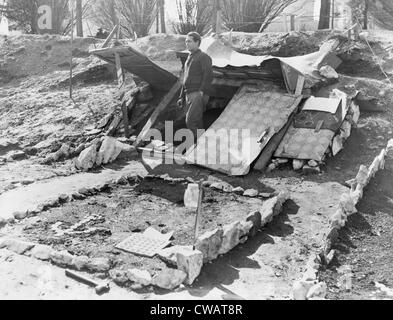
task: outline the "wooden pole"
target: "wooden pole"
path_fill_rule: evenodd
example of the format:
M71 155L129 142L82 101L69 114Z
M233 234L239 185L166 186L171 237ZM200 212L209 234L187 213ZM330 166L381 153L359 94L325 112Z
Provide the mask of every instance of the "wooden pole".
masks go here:
M82 0L76 0L76 16L77 24L76 22L77 28L77 36L79 37L83 37L83 19L82 14L83 16Z
M71 4L71 45L70 64L70 72L69 87L69 91L70 99L73 99L73 89L72 85L73 67L73 47L74 29L74 9L72 1Z
M203 193L203 189L202 182L199 182L199 188L198 205L196 215L194 231L194 241L193 250L195 250L195 246L197 241L198 235L199 225L199 221L202 214L202 209Z

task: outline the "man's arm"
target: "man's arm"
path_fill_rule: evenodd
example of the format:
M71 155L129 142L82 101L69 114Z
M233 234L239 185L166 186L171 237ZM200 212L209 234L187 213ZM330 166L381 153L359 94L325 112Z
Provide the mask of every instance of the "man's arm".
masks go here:
M212 59L207 55L205 55L202 60L201 62L203 75L201 84L200 89L200 91L206 94L208 92L213 80L213 78Z

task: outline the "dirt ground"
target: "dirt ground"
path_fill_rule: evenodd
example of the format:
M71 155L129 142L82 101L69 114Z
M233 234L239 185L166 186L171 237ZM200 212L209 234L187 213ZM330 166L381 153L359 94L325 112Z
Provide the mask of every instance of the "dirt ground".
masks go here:
M193 166L175 167L160 166L150 174L168 174L174 178L187 178L222 181L247 189L252 188L264 193L272 193L287 189L291 192L291 201L287 202L281 215L256 236L212 264L205 265L194 286L172 293L151 292L140 295L128 291L119 291L120 296L132 299L177 298L207 299L213 295L222 298L238 296L247 299L291 299L292 282L299 279L309 256L320 251L329 223L329 218L335 211L346 181L355 177L361 164L368 165L393 136L393 89L384 81L379 68L362 41L341 54L346 63L339 69L340 81L361 91L364 99L375 98L384 112L362 112L358 128L354 129L342 152L327 161L322 174L308 176L295 172L288 166L267 174L256 172L242 178L228 177ZM67 78L68 40L58 37L23 36L18 38L0 39L0 60L7 61L0 69L0 197L35 185L39 182L59 181L64 178L81 175L73 167L72 157L51 163L43 161L65 143L75 148L96 138L85 133L87 128L93 126L118 104L113 69L88 55L88 49L100 44L90 39L78 39L74 71L78 76L74 91L75 103L68 98ZM1 235L18 236L76 254L94 257L110 257L118 266L144 268L154 271L167 267L160 259L139 258L117 250L113 246L134 232L140 232L151 226L164 233L175 230L174 244L192 244L194 215L182 205L185 183L170 183L159 180L143 180L140 184L125 186L114 185L105 192L52 209L0 231ZM329 268L320 274L320 279L328 282L330 299L365 299L386 297L376 293L375 281L393 289L393 277L389 272L392 262L390 243L392 220L392 202L391 169L386 169L372 181L359 208L360 214L352 217L346 228L341 231L340 240L336 245L337 258ZM241 52L256 54L274 54L284 56L314 52L329 34L300 33L265 36L233 33L232 45ZM257 210L263 201L209 190L206 195L202 231L243 218L249 211ZM138 40L137 46L162 66L176 74L181 67L172 50L184 50L184 38L158 35ZM22 275L24 265L31 260L27 257L6 258L11 254L3 251L1 265L8 277L7 287L14 288L14 293L4 286L0 287L0 297L43 298L34 288L34 281L24 281ZM62 228L68 227L91 215L100 216L93 224L84 226L100 229L92 237L56 237L51 227L57 222L62 222ZM47 266L54 270L57 293L47 297L70 298L83 298L85 293L78 295L78 288L62 287L64 277L58 268ZM352 291L346 292L336 287L341 275L338 268L350 264L354 275ZM387 69L391 66L392 52L383 51L388 42L382 38L383 42L373 43L374 51L382 55ZM9 161L9 154L22 150L26 154L23 159ZM104 172L104 168L97 171L97 176ZM230 35L226 34L223 38L228 42Z

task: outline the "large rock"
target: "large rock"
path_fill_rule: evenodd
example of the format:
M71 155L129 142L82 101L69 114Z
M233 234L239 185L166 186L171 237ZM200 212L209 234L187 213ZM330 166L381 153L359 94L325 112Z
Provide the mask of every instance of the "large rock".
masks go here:
M97 149L96 151L97 146L94 144L89 147L83 151L81 153L75 163L77 169L87 171L92 168L93 168L96 162L97 156Z
M130 151L134 149L131 146L124 144L120 142L115 138L111 137L106 137L103 141L100 149L97 156L96 161L97 166L104 164L112 163L113 162L118 158L122 151Z
M228 183L224 182L215 182L217 183L213 183L209 186L213 189L214 189L229 193L233 191L233 187Z
M262 226L261 221L262 223L262 216L260 212L258 211L257 211L250 213L247 217L246 222L252 222L253 226L251 230L250 231L250 235L251 237L255 237Z
M86 269L89 262L89 258L86 256L75 256L72 261L71 264L72 268L73 268L80 271Z
M50 255L50 260L56 265L63 267L68 267L72 266L72 263L74 256L72 255L67 251L63 251L59 252L57 251L53 251Z
M22 241L14 239L3 239L0 244L0 249L5 248L19 255L22 255L31 249L35 246L35 244Z
M253 221L240 221L240 243L244 243L247 241L251 231L254 226L252 222Z
M125 286L129 281L127 274L127 271L123 270L113 269L115 270L111 270L109 273L110 278L118 285L121 286Z
M227 225L224 226L223 229L222 243L219 252L220 256L227 253L236 247L240 242L241 230L241 226L240 222L234 222L234 223Z
M169 265L176 267L177 265L177 253L181 251L183 247L179 246L174 246L172 247L166 248L161 250L157 252L157 256L162 260Z
M175 269L165 269L157 274L157 275L153 277L152 282L153 285L160 288L168 290L173 290L180 286L186 279L187 278L187 274L183 271Z
M364 188L368 183L368 175L369 171L367 167L363 165L361 165L358 173L356 177L356 182L362 186Z
M253 189L250 189L246 190L243 194L243 196L247 197L251 197L253 198L258 197L259 193L257 190Z
M47 261L49 261L54 250L49 246L43 245L37 245L31 250L30 255L30 256L40 260Z
M347 216L357 213L356 204L351 197L349 193L345 193L341 196L340 201L340 207Z
M328 79L338 79L338 75L334 68L328 65L321 67L319 71L322 76Z
M151 285L152 282L152 278L149 272L147 271L136 269L131 269L127 271L127 278L134 283L138 284L142 286L147 286Z
M209 232L208 232L198 238L196 243L195 248L201 252L202 252L204 258L204 262L207 262L215 260L218 257L222 242L223 231L222 228L219 228L213 231Z
M199 276L203 265L203 255L201 251L195 250L191 250L184 246L176 256L178 269L185 272L187 275L185 282L188 285L192 285L197 277Z
M344 227L347 221L347 217L345 213L342 208L339 208L331 218L331 227L334 228L340 229Z
M304 160L299 160L295 159L294 161L293 159L293 169L296 171L301 170L305 164L307 162Z
M111 260L108 258L92 258L94 259L90 259L86 266L87 269L92 272L108 272L111 268L112 267Z

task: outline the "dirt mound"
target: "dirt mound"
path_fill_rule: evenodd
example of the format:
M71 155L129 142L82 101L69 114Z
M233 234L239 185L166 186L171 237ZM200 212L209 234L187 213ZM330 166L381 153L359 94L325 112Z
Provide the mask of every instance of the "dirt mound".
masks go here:
M59 70L67 70L70 66L70 56L71 50L69 37L65 37L53 35L47 35L43 36L37 35L19 35L21 36L2 37L0 51L0 60L4 60L1 70L10 74L14 79L22 78L27 76L42 75ZM78 65L78 59L84 58L85 59L89 57L89 48L94 46L97 40L90 38L76 38L74 42L74 54L76 58L75 65Z

